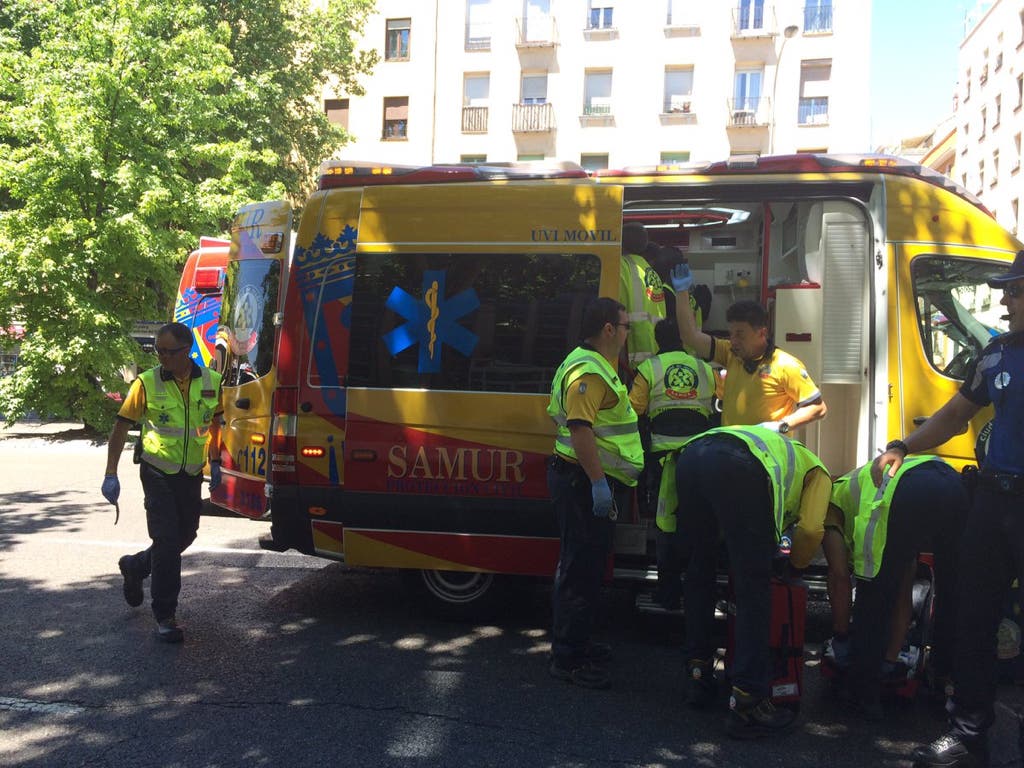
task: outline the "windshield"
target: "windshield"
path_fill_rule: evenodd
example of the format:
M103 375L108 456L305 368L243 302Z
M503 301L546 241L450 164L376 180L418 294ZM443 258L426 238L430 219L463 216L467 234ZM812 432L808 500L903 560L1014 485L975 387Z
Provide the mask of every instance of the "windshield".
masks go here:
M1002 318L1003 310L993 289L987 285L987 280L1000 271L999 265L974 259L932 256L915 259L911 267L921 339L926 357L937 370L952 378L963 379L970 364L994 336L1007 330L1006 323Z

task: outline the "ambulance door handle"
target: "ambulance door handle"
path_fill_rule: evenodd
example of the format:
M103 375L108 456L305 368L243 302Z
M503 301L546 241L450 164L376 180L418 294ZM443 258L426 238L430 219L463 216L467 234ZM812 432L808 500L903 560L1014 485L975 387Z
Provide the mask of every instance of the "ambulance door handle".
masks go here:
M305 413L309 413L313 407L311 402L307 401L300 404L300 410Z
M250 398L246 397L244 398L240 398L234 402L237 408L248 410L250 408L251 404Z

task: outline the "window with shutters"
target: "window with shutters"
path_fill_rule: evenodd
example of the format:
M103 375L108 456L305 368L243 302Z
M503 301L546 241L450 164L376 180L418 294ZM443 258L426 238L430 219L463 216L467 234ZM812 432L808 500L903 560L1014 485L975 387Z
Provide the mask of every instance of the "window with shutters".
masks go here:
M411 23L411 19L406 18L402 19L390 19L386 21L386 36L385 61L404 61L409 59Z

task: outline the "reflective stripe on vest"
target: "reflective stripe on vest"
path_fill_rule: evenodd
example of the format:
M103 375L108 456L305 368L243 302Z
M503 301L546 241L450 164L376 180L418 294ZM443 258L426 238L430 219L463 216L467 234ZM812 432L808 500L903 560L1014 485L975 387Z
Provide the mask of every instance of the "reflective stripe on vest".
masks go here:
M842 510L844 515L844 534L848 550L852 555L853 572L860 578L869 579L876 578L882 564L887 539L889 508L899 480L906 471L927 462L942 460L934 456L912 456L905 459L893 477L884 472L881 484L876 488L871 477L871 462L849 473L834 484L831 502Z
M678 449L689 437L676 435L663 435L654 430L655 426L654 421L658 415L670 410L690 410L695 411L706 417L710 416L713 407L714 385L711 379L712 373L709 365L682 351L673 351L660 354L650 358L642 363L638 371L651 384L647 411L652 423L651 450L655 452ZM665 384L666 373L677 365L684 367L694 372L697 378L694 388L696 394L690 399L669 396L669 387Z
M628 392L607 360L598 353L577 346L566 358L556 372L552 382L551 398L547 410L557 427L554 450L558 454L577 460L567 423L564 401L566 389L582 376L591 373L599 375L617 396L616 406L599 410L592 428L597 446L599 460L605 473L631 486L635 485L643 466L643 451L637 425L637 417L629 402Z
M160 366L141 373L139 377L146 392L146 410L141 421L142 460L167 474L174 474L182 471L195 476L201 471L206 459L206 445L210 423L218 405L219 374L205 367L201 368L201 376L190 380L187 398L184 402L177 384L170 386L160 375Z

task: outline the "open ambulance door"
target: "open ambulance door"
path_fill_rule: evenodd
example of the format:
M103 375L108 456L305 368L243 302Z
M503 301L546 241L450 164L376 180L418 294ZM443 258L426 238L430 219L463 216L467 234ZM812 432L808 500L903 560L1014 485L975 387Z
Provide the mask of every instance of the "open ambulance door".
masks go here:
M224 483L211 495L214 503L248 517L261 518L267 511L265 488L269 466L271 402L276 380L275 344L285 291L292 226L291 205L283 200L248 205L238 213L232 226L231 247L223 294L217 342L227 348L222 387L224 414L221 452Z

